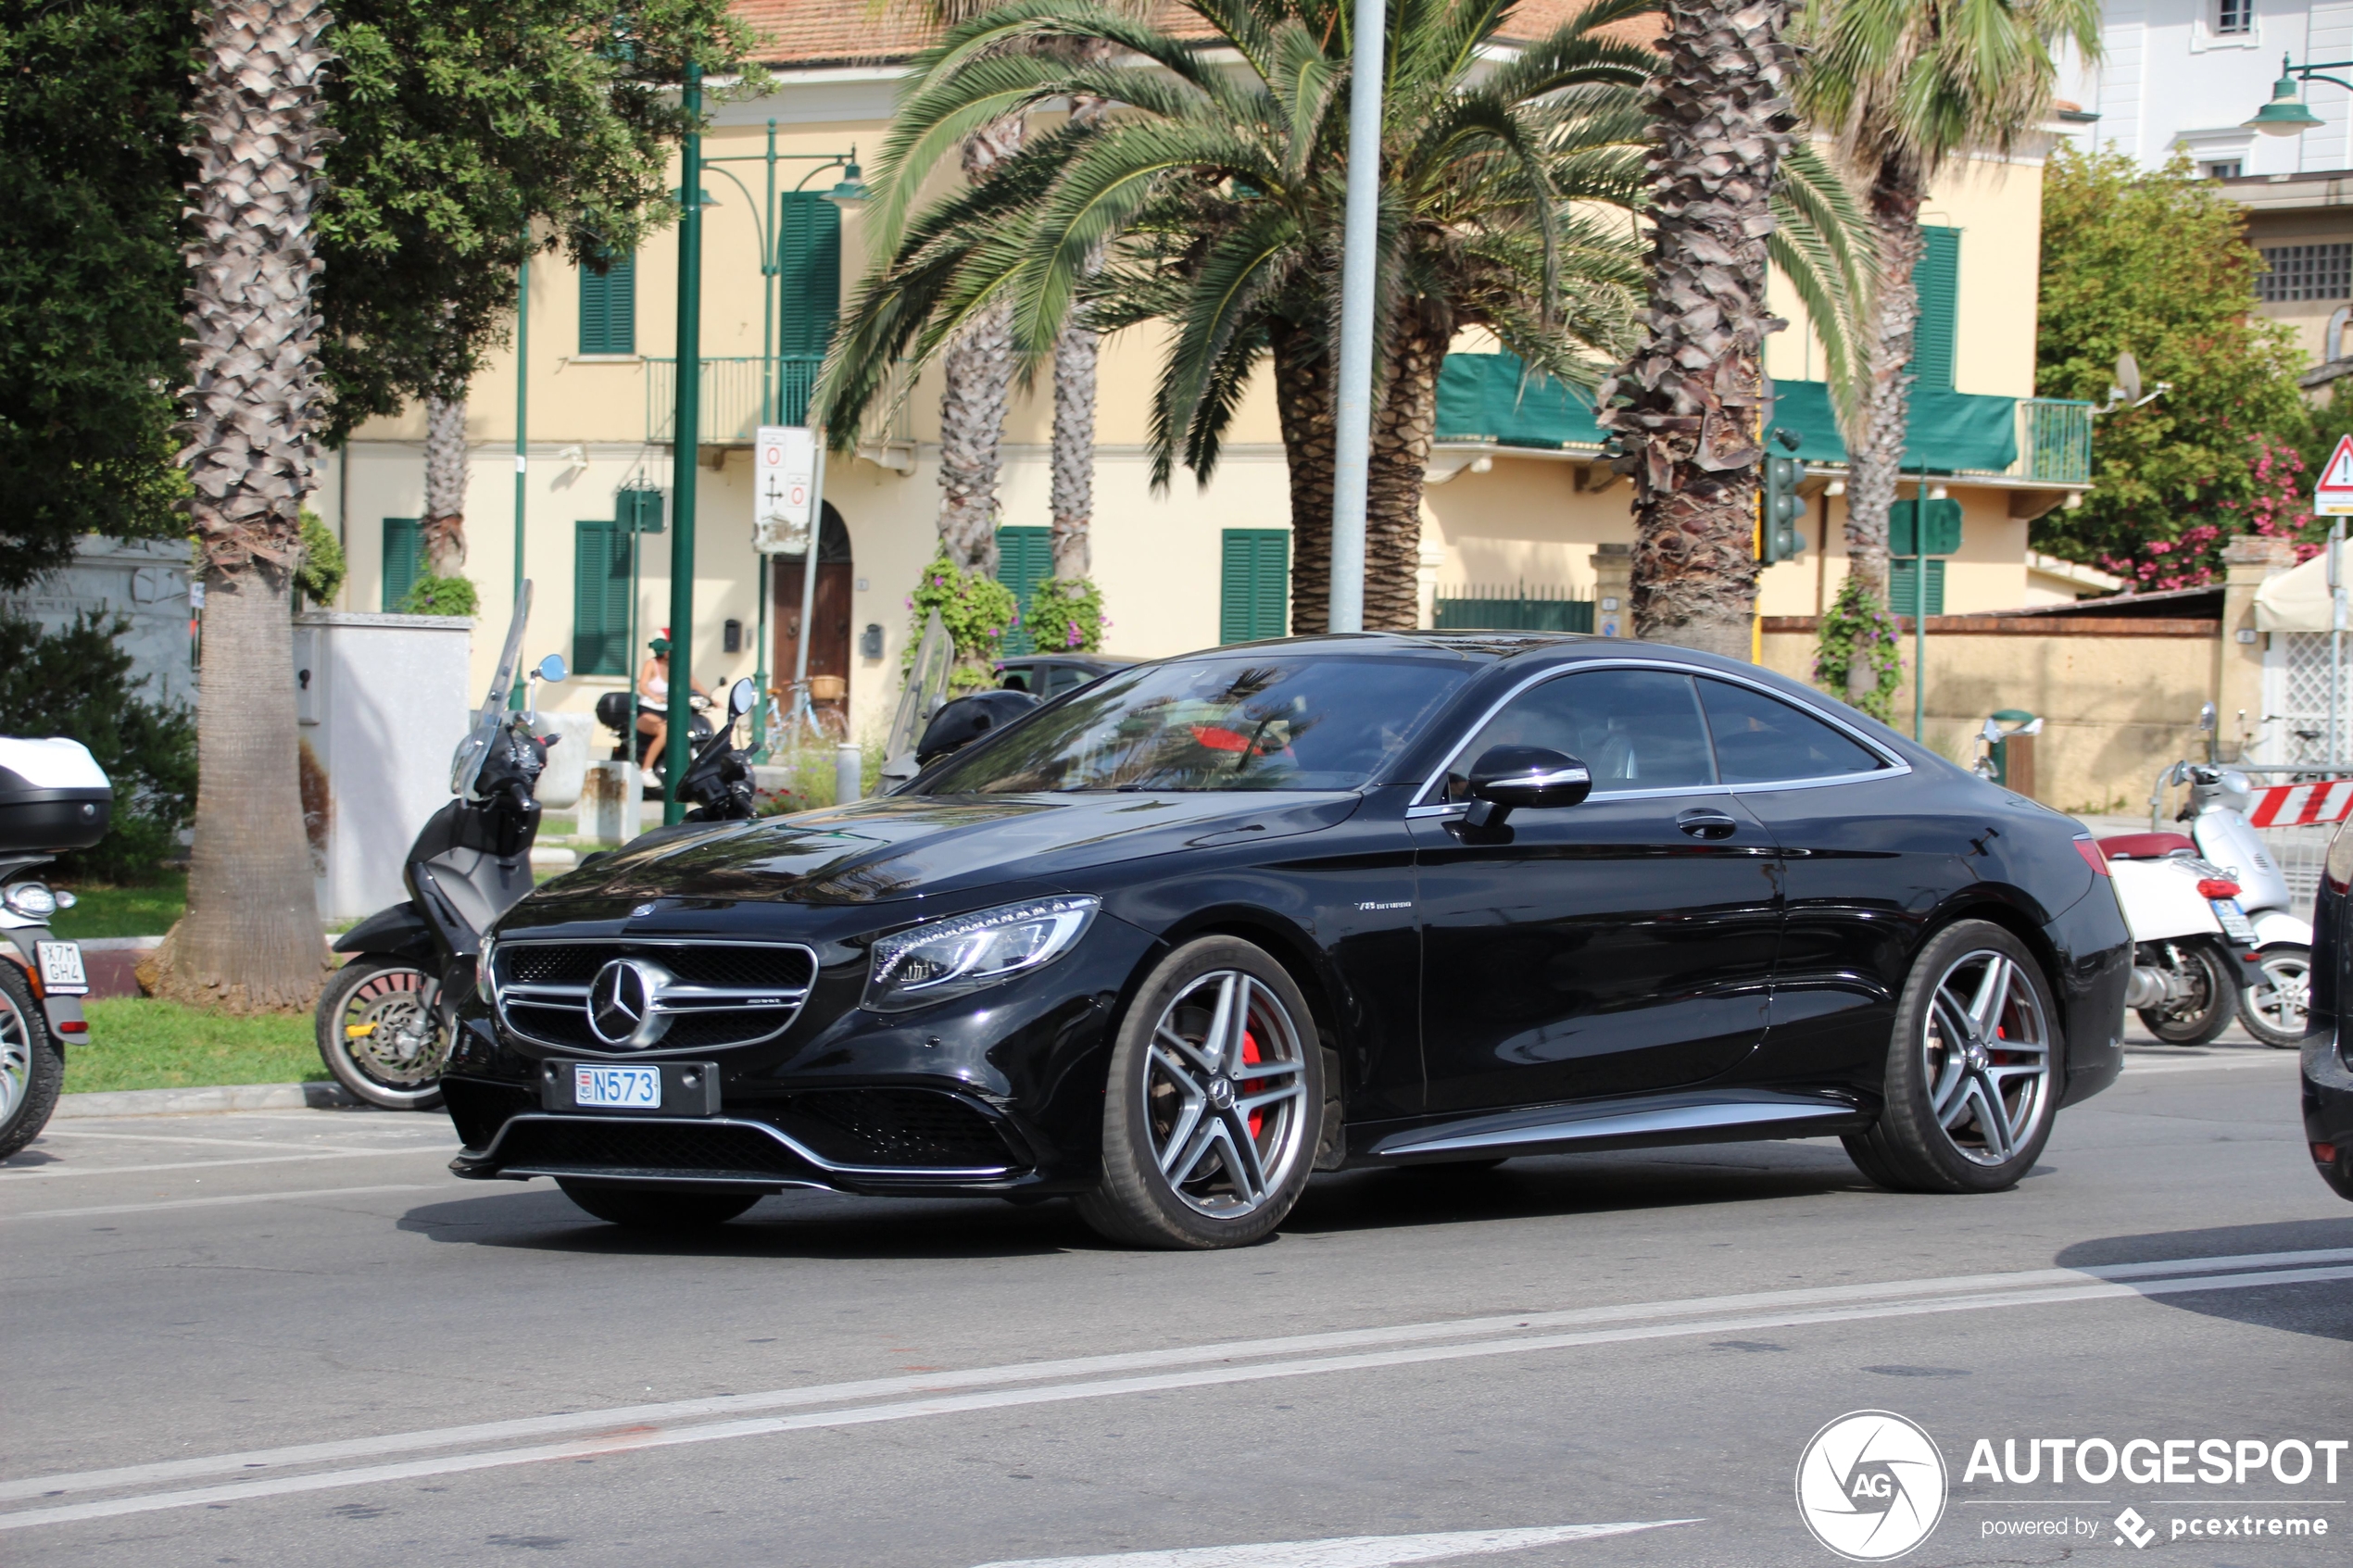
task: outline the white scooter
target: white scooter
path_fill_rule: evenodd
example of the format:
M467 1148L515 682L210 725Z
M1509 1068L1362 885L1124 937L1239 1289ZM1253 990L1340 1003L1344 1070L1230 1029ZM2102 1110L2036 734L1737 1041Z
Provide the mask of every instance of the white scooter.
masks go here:
M2251 931L2233 902L2239 890L2222 868L2196 858L2195 847L2180 834L2128 834L2099 840L2097 847L2107 859L2119 905L2134 941L2134 966L2127 986L2126 1003L2158 1039L2171 1045L2203 1045L2226 1030L2238 1007L2245 972L2252 968Z
M2296 914L2284 873L2247 819L2254 788L2246 774L2217 764L2182 762L2167 772L2164 784L2188 785L2188 797L2177 819L2189 824L2189 839L2171 836L2239 886L2235 906L2248 930L2235 930L2227 910L2218 909L2228 935L2253 953L2253 963L2246 965L2237 1017L2249 1033L2274 1048L2296 1048L2305 1035L2312 935L2309 921Z

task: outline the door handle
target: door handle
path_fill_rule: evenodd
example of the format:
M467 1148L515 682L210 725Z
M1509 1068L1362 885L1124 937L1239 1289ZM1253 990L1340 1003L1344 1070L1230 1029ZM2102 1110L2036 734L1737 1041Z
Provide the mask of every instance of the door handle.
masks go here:
M1711 841L1727 839L1737 831L1737 822L1729 814L1714 809L1692 809L1679 813L1676 823L1680 831L1692 837Z

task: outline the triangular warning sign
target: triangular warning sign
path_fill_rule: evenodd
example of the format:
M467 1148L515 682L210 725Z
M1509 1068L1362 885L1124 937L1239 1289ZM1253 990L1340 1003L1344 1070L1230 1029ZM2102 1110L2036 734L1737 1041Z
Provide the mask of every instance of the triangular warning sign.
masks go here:
M2321 515L2353 515L2353 433L2342 437L2331 457L2322 468L2314 491L2314 511Z

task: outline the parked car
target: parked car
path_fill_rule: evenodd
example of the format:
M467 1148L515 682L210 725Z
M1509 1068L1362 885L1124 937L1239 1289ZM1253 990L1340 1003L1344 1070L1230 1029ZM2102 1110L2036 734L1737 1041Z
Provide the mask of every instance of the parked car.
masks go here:
M994 666L1001 688L1026 692L1042 701L1051 700L1104 675L1131 666L1136 660L1115 656L1097 654L1039 655L1001 659Z
M720 1222L788 1185L899 1195L1068 1196L1102 1234L1133 1244L1205 1248L1249 1242L1281 1222L1315 1170L1442 1163L1650 1145L1838 1135L1869 1176L1894 1188L1960 1193L2008 1187L2033 1164L2057 1111L2115 1078L2131 944L2099 857L2071 821L1993 785L1815 692L1747 665L1670 647L1550 634L1410 633L1246 644L1125 669L997 727L878 800L640 843L536 890L499 922L444 1086L468 1177L552 1177L592 1215L648 1227Z
M2315 902L2307 1032L2302 1043L2302 1109L2309 1154L2321 1177L2340 1196L2353 1200L2353 1058L2347 1055L2342 1015L2353 962L2353 942L2348 942L2347 922L2353 912L2353 822L2339 824L2327 851Z

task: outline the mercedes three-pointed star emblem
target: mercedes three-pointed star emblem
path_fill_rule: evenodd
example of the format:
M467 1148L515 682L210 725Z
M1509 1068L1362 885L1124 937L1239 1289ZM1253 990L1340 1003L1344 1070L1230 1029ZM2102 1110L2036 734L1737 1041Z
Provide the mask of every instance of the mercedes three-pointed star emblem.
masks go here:
M672 1019L657 1006L663 987L670 976L658 966L639 960L617 959L608 961L594 977L586 997L590 1027L598 1039L610 1046L644 1048L659 1041Z

